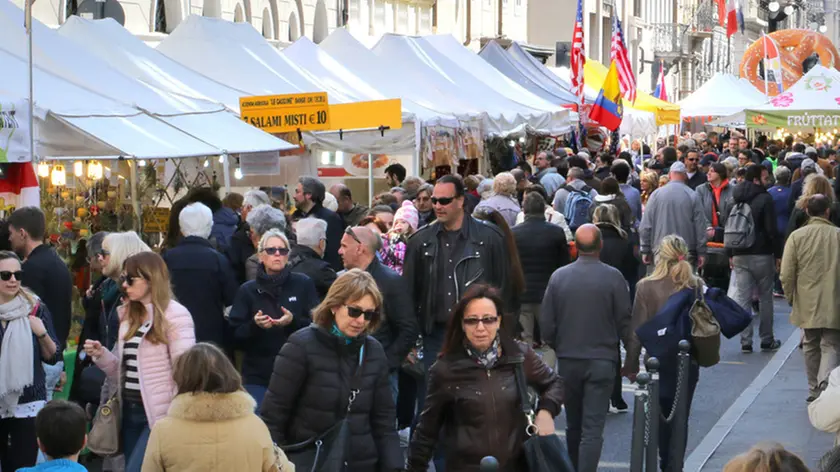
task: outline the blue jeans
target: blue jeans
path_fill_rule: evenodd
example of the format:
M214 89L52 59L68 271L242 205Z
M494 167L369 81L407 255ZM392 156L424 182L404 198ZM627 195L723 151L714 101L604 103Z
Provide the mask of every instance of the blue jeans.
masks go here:
M123 416L122 421L123 452L125 457L125 472L140 472L150 434L150 430L144 407L141 403L129 402L124 402L122 409Z
M389 378L395 407L396 405L399 393L399 369L389 374Z
M256 412L259 413L262 402L267 391L267 386L260 385L254 384L245 384L244 387L247 393L252 396L256 402Z
M46 401L52 400L55 388L59 381L61 375L64 371L64 362L59 360L55 365L51 365L44 363L42 363L45 374L45 381L47 393Z

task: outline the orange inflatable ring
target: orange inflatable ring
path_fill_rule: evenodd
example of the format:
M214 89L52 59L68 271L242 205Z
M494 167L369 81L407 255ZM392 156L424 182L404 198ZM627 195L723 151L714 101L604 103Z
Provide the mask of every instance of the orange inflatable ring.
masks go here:
M840 69L840 56L837 49L828 37L815 31L800 29L788 29L767 34L779 45L781 57L783 85L786 90L799 80L804 75L803 62L810 56L815 53L819 56L819 60L823 67ZM760 38L747 48L740 64L740 77L747 78L760 92L765 93L765 82L758 76L759 66L765 55L764 41ZM769 96L776 96L779 92L775 83L767 83L767 89Z

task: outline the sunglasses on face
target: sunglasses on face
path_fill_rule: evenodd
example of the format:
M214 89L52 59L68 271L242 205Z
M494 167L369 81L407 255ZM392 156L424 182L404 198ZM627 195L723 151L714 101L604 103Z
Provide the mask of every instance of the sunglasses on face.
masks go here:
M499 318L498 316L487 316L480 318L464 318L463 321L464 325L474 327L481 323L486 326L490 326L494 325L498 322Z
M16 281L21 281L24 273L21 269L20 271L0 271L0 280L5 281L10 281L13 275Z
M438 204L442 206L446 206L453 202L455 198L456 197L431 197L431 201L433 205Z
M131 276L124 274L120 276L119 281L120 285L124 284L128 286L132 286L136 278L137 279L141 277L135 276Z
M262 250L268 255L273 256L276 254L281 256L285 256L289 254L290 250L284 247L267 247Z
M104 258L110 255L110 253L108 250L102 249L101 249L94 255L102 256L100 257Z
M345 230L345 234L349 235L354 240L359 244L363 244L362 243L360 239L355 233L352 228L353 227L347 227Z
M360 308L348 305L346 305L347 310L348 314L351 318L358 318L363 315L365 320L366 321L370 321L374 318L379 316L379 312L377 310L365 311Z

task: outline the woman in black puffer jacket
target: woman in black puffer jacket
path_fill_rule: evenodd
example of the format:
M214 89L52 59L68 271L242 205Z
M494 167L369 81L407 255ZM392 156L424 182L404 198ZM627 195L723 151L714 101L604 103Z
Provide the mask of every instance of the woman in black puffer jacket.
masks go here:
M313 310L314 324L291 335L277 357L267 392L259 412L276 443L281 446L303 442L324 433L343 418L348 408L352 379L358 390L348 416L350 434L346 472L391 472L404 469L404 464L395 427L396 412L390 385L387 358L381 344L370 335L382 320L380 314L382 297L373 278L364 271L353 269L338 278L321 304ZM358 368L362 370L354 380Z

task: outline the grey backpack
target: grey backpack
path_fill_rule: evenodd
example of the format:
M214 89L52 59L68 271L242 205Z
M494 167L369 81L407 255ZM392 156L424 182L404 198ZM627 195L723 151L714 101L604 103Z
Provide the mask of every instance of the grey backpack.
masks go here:
M744 250L753 246L756 240L755 227L755 221L749 204L745 202L738 202L732 209L726 222L724 230L724 247L727 249L735 249Z

